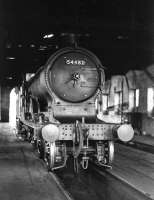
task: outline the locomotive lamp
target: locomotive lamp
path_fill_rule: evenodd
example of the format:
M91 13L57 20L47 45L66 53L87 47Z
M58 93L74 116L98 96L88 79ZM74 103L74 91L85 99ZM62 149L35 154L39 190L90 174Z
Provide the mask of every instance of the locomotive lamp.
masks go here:
M127 142L132 140L134 136L134 131L131 125L129 124L124 124L120 126L117 130L117 135L120 140L124 142Z
M42 136L45 141L50 142L54 142L59 139L59 130L57 126L53 124L49 124L45 126L42 128Z

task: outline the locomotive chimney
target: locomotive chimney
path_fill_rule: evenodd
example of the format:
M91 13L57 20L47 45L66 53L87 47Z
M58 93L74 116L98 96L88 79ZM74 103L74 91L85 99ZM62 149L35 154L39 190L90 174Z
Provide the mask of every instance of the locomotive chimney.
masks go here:
M72 33L62 33L60 39L60 44L63 46L61 47L73 46L71 47L76 47L78 43L78 39L79 35Z

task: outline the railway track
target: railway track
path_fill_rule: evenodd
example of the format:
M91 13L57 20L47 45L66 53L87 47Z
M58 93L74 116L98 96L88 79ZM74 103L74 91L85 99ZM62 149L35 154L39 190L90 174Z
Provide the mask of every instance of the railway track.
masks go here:
M70 167L66 168L62 171L57 171L56 174L60 183L61 182L66 191L67 190L73 200L86 200L84 199L92 200L124 200L151 200L151 198L145 194L142 193L138 191L127 183L111 174L110 171L111 170L107 171L105 169L101 168L96 165L91 163L88 170L86 171L81 170L79 174L74 174L73 169Z
M81 169L79 174L75 174L73 170L73 163L70 159L69 161L66 168L57 171L53 173L50 172L49 175L50 176L54 179L60 190L68 200L81 200L85 199L92 200L114 200L112 199L117 200L115 199L122 200L148 200L153 199L147 194L143 193L135 188L123 179L121 179L113 174L112 173L113 170L106 170L101 167L99 167L94 164L90 163L89 169L85 171ZM121 151L122 145L118 152L124 153L125 152ZM43 162L45 167L46 166L44 162L42 159L42 164Z
M68 200L74 200L74 199L68 191L66 190L64 185L60 180L55 173L50 172L49 174L52 178L52 180L53 178L55 182L60 190L66 198Z
M115 196L112 196L114 197L110 199L123 199L130 200L128 199L137 200L150 200L153 198L150 198L149 194L146 194L138 190L133 186L128 183L127 180L125 180L118 176L115 176L112 172L112 170L107 170L100 168L101 167L96 165L92 163L91 164L91 169L90 167L91 173L99 174L101 178L102 177L107 177L109 184L110 182L111 189L110 189ZM117 193L117 197L116 195Z

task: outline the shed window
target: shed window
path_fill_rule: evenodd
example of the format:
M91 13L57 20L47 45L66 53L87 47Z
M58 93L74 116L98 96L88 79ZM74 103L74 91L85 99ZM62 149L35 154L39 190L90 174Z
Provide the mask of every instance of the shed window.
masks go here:
M154 103L154 88L148 88L147 93L147 109L148 113L151 113L153 111Z
M132 111L134 109L139 107L139 97L140 93L139 95L139 89L133 89L129 90L129 110Z
M136 89L135 92L135 107L139 107L139 89Z

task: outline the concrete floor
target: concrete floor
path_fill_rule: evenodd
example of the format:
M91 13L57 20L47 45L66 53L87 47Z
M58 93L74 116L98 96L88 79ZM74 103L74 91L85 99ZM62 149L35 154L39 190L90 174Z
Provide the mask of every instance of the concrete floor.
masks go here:
M122 145L116 143L115 148L115 159L113 165L113 169L109 172L111 173L130 185L132 186L143 193L147 196L153 199L154 199L154 154L149 153L136 149Z
M61 191L50 174L47 171L43 164L40 160L33 152L32 145L28 143L21 141L17 140L15 133L9 126L7 123L0 124L0 200L62 200L66 198Z
M154 146L154 137L152 136L146 135L148 136L142 136L144 135L140 136L136 136L135 134L133 141L134 142L140 143L143 144L141 143L146 144L152 146Z

